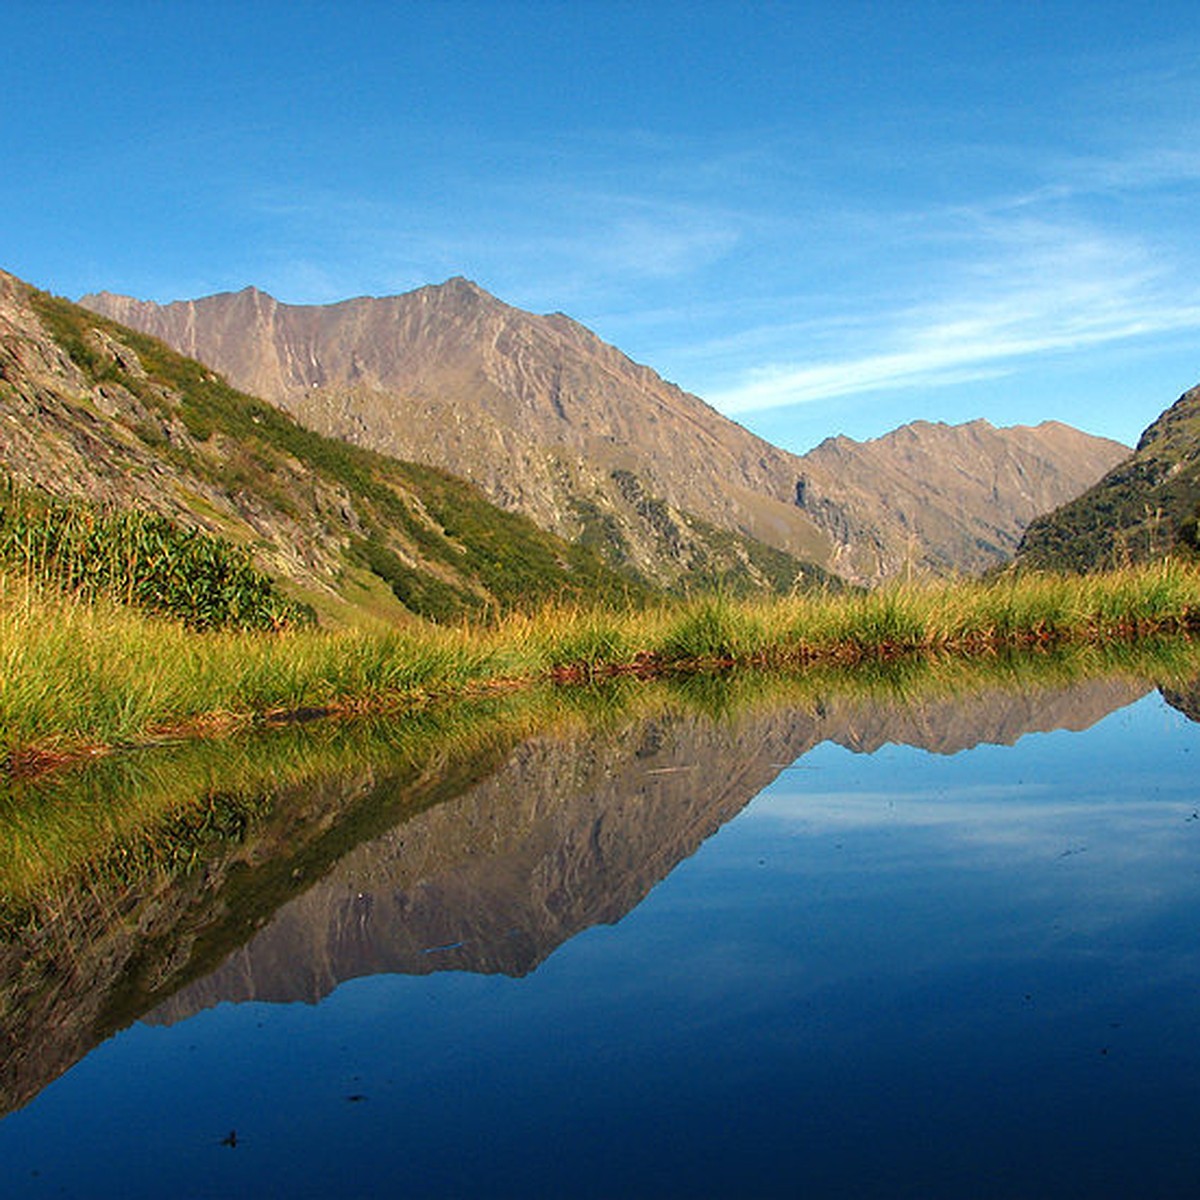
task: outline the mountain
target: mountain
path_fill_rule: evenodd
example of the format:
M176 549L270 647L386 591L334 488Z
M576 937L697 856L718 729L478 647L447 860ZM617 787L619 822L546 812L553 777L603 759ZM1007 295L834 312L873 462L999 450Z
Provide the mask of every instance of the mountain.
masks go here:
M404 464L308 431L273 406L232 389L209 370L155 341L0 273L0 467L16 484L111 509L127 507L156 512L251 549L258 565L327 617L355 621L367 616L393 621L417 615L446 619L563 595L621 594L630 587L585 547L568 545L518 515L499 510L470 485L427 467Z
M912 567L939 573L979 572L1013 557L1021 532L1035 517L1081 491L1129 452L1127 447L1053 421L998 430L984 419L957 426L920 421L904 426L880 438L860 443L846 437L829 438L801 459L804 471L797 485L798 503L824 528L836 534L839 548L832 565L849 577L896 575Z
M794 503L788 455L734 425L560 314L540 318L503 304L466 279L455 280L386 299L360 298L329 306L290 307L255 289L162 307L106 294L84 298L87 307L155 336L225 374L236 386L277 403L311 429L400 458L434 464L474 482L500 507L528 515L541 527L602 551L612 564L660 585L703 571L733 533L749 536L790 555L824 565L832 555L829 540Z
M408 463L313 432L268 403L231 388L210 369L183 357L160 342L0 273L0 471L58 495L151 509L253 548L263 570L292 582L295 592L327 616L367 612L391 621L409 613L440 619L563 598L645 593L645 580L623 562L618 575L585 539L569 543L541 529L525 515L497 508L475 486L435 467ZM744 536L704 527L695 533L691 554L655 576L655 582L677 582L685 571L692 586L723 586L733 590L788 590L797 583L825 582L822 570Z
M1177 550L1194 551L1200 548L1196 524L1200 511L1200 385L1188 391L1144 431L1134 452L1082 495L1031 523L1021 542L1018 557L1022 564L1037 568L1091 569L1154 558Z
M362 297L327 306L289 306L254 288L165 305L104 293L83 297L85 306L153 335L227 375L235 385L276 402L314 430L387 453L441 467L473 480L501 507L525 513L544 528L600 551L610 562L662 583L687 573L733 532L869 584L899 574L909 565L940 572L976 569L1006 560L1030 517L1079 493L1126 453L1114 444L1051 424L1027 431L917 424L863 445L840 437L801 458L772 446L558 313L540 317L505 304L468 280L459 278L387 298Z

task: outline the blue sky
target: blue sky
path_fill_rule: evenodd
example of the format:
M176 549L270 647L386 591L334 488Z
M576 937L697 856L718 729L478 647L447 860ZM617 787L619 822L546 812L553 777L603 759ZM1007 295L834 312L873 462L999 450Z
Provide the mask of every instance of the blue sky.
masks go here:
M1050 417L1128 441L1200 376L1200 5L1193 3L619 3L65 3L0 0L6 43L6 95L0 121L0 266L62 295L105 289L163 301L256 285L294 304L398 292L463 273L508 302L537 311L562 311L773 441L800 450L837 431L868 438L913 418L1032 423Z

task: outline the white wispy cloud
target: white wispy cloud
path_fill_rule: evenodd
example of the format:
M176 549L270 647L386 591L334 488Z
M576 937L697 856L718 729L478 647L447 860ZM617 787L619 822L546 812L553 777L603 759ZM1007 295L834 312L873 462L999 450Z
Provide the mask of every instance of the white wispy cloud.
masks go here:
M1038 356L1085 349L1128 340L1200 328L1200 290L1167 263L1167 258L1136 240L1081 225L1002 213L991 206L968 214L961 211L943 223L942 234L958 259L946 270L940 298L922 305L868 313L844 336L841 353L826 351L812 361L775 361L751 368L737 384L708 398L725 413L760 411L870 391L938 387L1011 373Z

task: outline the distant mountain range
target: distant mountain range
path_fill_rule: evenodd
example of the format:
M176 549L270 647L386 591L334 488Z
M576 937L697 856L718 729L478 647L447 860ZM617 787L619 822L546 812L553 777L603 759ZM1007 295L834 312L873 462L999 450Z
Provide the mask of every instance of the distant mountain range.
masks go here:
M1200 547L1196 526L1200 515L1200 386L1187 391L1143 433L1135 450L1082 495L1031 523L1020 544L1018 561L1033 567L1083 570L1145 561L1180 551L1194 554Z
M677 584L704 566L730 535L745 537L859 583L874 584L911 569L941 573L978 570L1008 560L1030 519L1080 493L1128 453L1127 448L1055 423L998 430L981 421L957 427L919 422L867 443L834 437L803 457L773 447L559 313L541 317L507 305L463 278L397 296L353 299L327 306L288 306L255 289L162 305L104 293L82 298L88 308L158 338L226 375L235 386L276 403L316 431L397 457L438 466L477 483L495 503L572 542L596 550L610 565L656 585Z

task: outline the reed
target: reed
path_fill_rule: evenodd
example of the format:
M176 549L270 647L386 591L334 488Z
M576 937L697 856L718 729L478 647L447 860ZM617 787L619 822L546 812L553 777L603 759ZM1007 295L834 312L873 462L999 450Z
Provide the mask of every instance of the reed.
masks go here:
M134 510L102 511L80 501L66 503L22 489L10 480L0 480L0 566L88 600L102 596L179 619L194 629L226 627L267 630L312 623L312 612L280 595L271 579L256 569L247 550L195 529L181 526L161 515Z
M141 880L173 877L231 846L258 862L281 854L290 865L279 873L282 887L292 887L295 843L320 839L325 857L396 822L397 805L431 804L491 772L526 736L595 736L638 720L682 713L724 723L761 711L826 712L839 705L926 705L1018 691L1027 696L1053 692L1092 678L1122 678L1185 690L1200 674L1200 643L1167 636L1097 642L1066 642L1040 649L999 651L983 657L921 654L849 665L826 661L795 670L683 671L646 682L624 673L576 687L546 685L479 696L461 703L424 706L398 720L377 716L259 728L221 739L187 739L134 752L105 756L77 770L0 780L0 934L67 908L64 889L81 887L118 905L125 889ZM318 873L321 863L309 857L300 877Z

